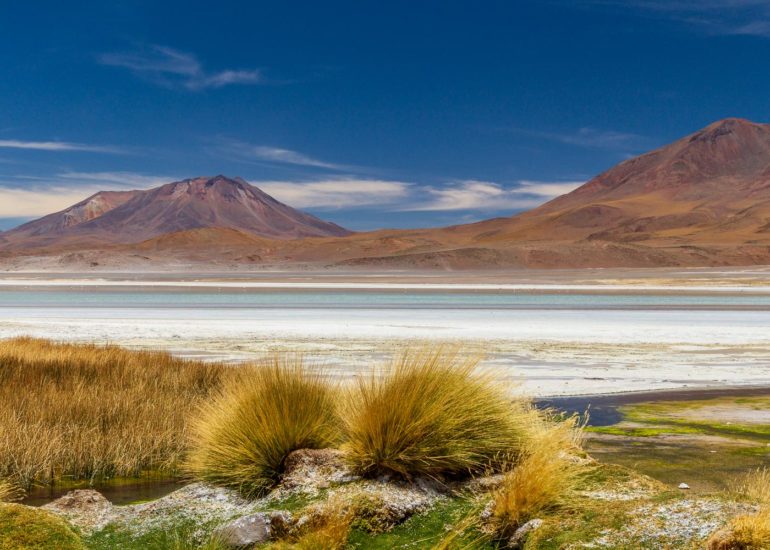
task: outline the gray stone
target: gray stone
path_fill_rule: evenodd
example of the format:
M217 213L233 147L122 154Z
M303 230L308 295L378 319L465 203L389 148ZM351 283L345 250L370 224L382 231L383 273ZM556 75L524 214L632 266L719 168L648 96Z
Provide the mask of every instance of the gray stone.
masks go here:
M510 539L508 544L508 548L517 549L523 548L528 536L534 531L542 526L544 520L540 519L532 519L518 528Z
M114 506L98 491L87 489L81 490L74 490L54 501L43 506L42 508L62 516L75 526L87 532L100 529L114 518Z
M219 527L213 532L213 536L220 542L225 545L232 548L240 548L249 547L256 544L267 542L271 537L270 516L265 513L257 513L239 518L228 524Z
M271 537L275 539L279 539L288 535L295 522L292 514L287 511L278 510L269 512L269 518Z

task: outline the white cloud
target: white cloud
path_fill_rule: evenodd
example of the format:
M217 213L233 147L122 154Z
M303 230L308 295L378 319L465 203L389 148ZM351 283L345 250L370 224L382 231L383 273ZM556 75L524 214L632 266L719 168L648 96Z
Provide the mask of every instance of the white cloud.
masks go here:
M46 178L16 177L5 181L0 181L0 218L10 218L39 217L65 209L100 191L115 190L146 189L180 179L166 176L154 176L128 172L99 172L95 173L75 172L66 172Z
M103 146L69 142L57 141L33 141L11 140L0 140L0 148L7 148L46 151L72 151L87 152L110 153L121 153L125 150L111 146Z
M209 153L225 159L249 163L266 163L308 167L342 171L353 171L356 167L325 161L295 150L267 145L257 145L223 137L218 137L212 141L211 145L208 149Z
M620 132L612 130L603 130L587 127L585 127L572 134L554 134L554 138L565 143L591 148L606 149L625 149L631 147L640 140L640 136L632 133Z
M712 35L743 35L770 38L770 5L767 0L581 0L576 5L608 7L620 10L632 10L645 15L678 22ZM575 0L570 0L572 6Z
M325 162L311 157L295 151L267 146L250 146L242 144L246 150L242 151L247 154L250 152L256 158L267 161L272 162L331 169L343 169L342 165Z
M119 172L65 172L57 175L55 179L58 181L64 180L75 181L85 181L89 182L113 189L116 187L123 189L145 189L162 185L179 179L170 176L148 175L130 172Z
M533 131L513 128L515 133L586 148L620 151L644 148L647 141L644 137L634 133L588 127L583 127L574 131L558 132L551 132Z
M64 187L34 188L25 189L21 188L0 188L0 218L15 218L38 217L62 210L81 201L100 190L96 187L78 187L68 188Z
M573 190L584 182L560 182L522 180L511 186L504 186L493 182L470 180L451 182L443 186L427 186L399 181L338 176L308 181L250 180L253 184L278 200L296 208L338 209L342 208L375 207L397 211L473 211L482 212L516 210L535 207L550 199ZM146 189L182 179L177 177L126 172L73 172L62 173L46 178L17 176L0 182L0 218L38 217L65 209L99 191L112 190Z
M225 86L236 84L260 84L264 81L261 71L257 69L242 69L238 70L230 69L214 72L206 71L200 62L193 54L176 50L165 46L153 45L138 52L122 53L107 53L99 56L99 62L105 65L120 67L128 69L137 75L148 79L158 84L169 86L179 86L192 90L200 90L208 88L221 88Z
M323 208L346 208L360 206L384 205L408 198L411 185L405 182L348 178L333 179L305 182L271 181L255 181L251 183L277 199L293 207L302 208L310 207Z
M497 183L474 180L457 181L444 187L429 187L425 189L429 196L429 200L403 209L414 211L484 210L489 211L512 210L531 208L538 206L544 202L570 191L584 182L541 182L525 180L520 181L516 187L505 187Z
M585 181L551 182L524 180L520 180L518 189L514 190L514 192L533 195L540 196L550 199L570 192L585 183Z

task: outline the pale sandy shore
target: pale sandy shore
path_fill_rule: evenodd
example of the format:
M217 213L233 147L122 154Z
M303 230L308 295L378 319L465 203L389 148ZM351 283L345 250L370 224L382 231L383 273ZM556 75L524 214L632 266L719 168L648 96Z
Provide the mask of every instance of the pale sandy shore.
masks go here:
M199 284L225 283L237 285L294 284L302 283L315 286L330 284L351 285L434 285L475 285L537 287L616 287L645 289L660 288L678 289L697 287L717 288L722 287L770 287L770 266L733 267L727 268L616 268L584 269L456 271L360 270L314 270L202 271L200 265L190 265L164 271L80 271L54 270L0 271L0 281L17 282L40 281L85 284L95 284L111 282L182 284L194 283Z

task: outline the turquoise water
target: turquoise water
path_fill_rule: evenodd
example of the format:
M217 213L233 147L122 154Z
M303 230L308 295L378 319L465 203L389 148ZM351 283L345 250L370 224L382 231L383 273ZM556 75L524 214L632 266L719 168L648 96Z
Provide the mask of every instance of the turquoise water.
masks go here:
M45 308L68 308L77 307L100 308L271 308L411 309L682 309L770 309L770 295L719 295L625 294L544 294L501 292L420 292L416 291L380 292L344 291L235 291L228 289L207 291L141 290L110 291L92 289L84 290L77 289L55 290L41 289L31 290L1 289L0 294L0 307Z

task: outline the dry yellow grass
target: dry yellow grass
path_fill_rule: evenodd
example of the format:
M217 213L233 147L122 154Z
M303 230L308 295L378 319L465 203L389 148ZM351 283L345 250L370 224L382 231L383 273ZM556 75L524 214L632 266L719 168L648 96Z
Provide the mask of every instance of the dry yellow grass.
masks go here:
M568 499L575 486L581 465L574 452L579 450L582 438L582 426L577 416L558 421L544 413L531 410L533 421L522 453L518 460L505 475L502 484L494 493L492 510L495 529L501 537L508 537L519 527L540 513L560 505Z
M439 476L472 473L506 461L517 452L525 430L519 408L513 404L506 392L489 378L475 374L478 358L463 358L453 349L427 348L404 352L390 369L361 378L350 391L343 405L342 417L345 440L344 450L354 467L363 474L393 473L406 477L417 475Z
M351 530L354 516L350 510L341 507L336 510L332 510L328 513L314 516L302 531L268 546L269 550L341 550L346 547Z
M5 502L12 502L18 500L22 498L24 494L22 490L16 485L6 480L0 479L0 503Z
M770 548L770 468L760 468L741 477L735 485L734 490L736 495L760 506L760 510L755 514L746 514L735 517L725 528L718 531L712 535L707 544L709 550L756 550Z
M742 515L733 519L728 527L719 531L710 537L706 547L710 550L764 550L770 548L770 511L765 510L755 514Z
M237 489L246 496L256 496L267 490L276 480L289 453L298 449L330 447L339 442L339 428L336 413L336 390L318 373L313 373L306 369L298 357L274 356L263 364L247 368L237 382L226 385L221 393L201 406L191 430L191 450L187 468L195 476L213 483Z
M114 346L60 344L27 338L0 341L0 476L24 487L37 483L49 483L63 478L88 479L116 476L133 476L145 471L174 472L182 459L187 439L186 417L233 370L221 365L179 360L165 353L130 351Z
M763 506L770 506L770 468L764 467L755 470L741 477L738 481L735 487L735 492L739 495Z

